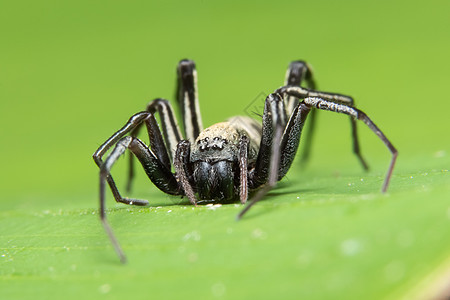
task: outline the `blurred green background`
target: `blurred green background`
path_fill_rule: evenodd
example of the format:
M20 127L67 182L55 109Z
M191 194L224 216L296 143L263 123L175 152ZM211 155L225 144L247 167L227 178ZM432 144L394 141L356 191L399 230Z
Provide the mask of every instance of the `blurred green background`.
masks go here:
M440 280L449 268L450 232L449 127L447 90L450 77L450 1L225 1L3 1L0 6L0 126L1 153L0 192L0 299L78 299L165 298L258 299L389 299L430 297L441 292ZM138 208L115 204L108 192L109 219L130 260L129 265L120 265L98 221L98 170L90 155L134 113L144 109L147 102L158 96L173 100L176 62L185 57L196 61L199 74L200 105L205 126L247 112L250 105L282 84L289 61L303 58L313 66L319 89L353 95L359 108L366 112L394 143L400 153L388 195L378 193L391 155L370 130L360 124L362 150L372 169L364 173L351 152L348 118L325 112L320 113L311 160L305 168L296 162L285 180L240 222L233 221L241 206L191 208L185 201L161 193L139 172L133 195L150 200L150 208ZM112 170L121 187L125 187L125 159Z

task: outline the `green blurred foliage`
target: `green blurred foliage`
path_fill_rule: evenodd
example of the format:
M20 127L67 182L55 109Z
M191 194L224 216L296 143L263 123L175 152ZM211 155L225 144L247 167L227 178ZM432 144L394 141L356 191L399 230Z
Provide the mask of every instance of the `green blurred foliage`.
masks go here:
M1 221L0 296L5 293L8 299L50 295L72 298L122 297L135 291L134 299L149 295L175 297L187 296L244 298L248 295L271 298L279 294L287 298L323 299L338 295L360 300L367 288L375 300L388 295L403 295L445 259L450 246L444 237L448 232L448 178L450 143L448 139L450 102L445 97L450 76L449 1L225 1L3 1L0 6L0 132L1 148L0 197ZM248 221L233 223L233 217L241 208L228 205L213 212L204 207L196 210L180 205L184 201L162 194L139 173L135 194L151 200L153 209L130 208L114 204L110 196L111 221L131 258L128 266L118 266L111 248L97 221L98 170L90 157L96 148L153 98L162 97L173 100L176 63L183 58L195 59L198 68L201 109L205 125L210 125L233 115L246 113L260 98L282 84L286 67L291 60L304 59L313 65L319 89L353 95L359 108L366 112L394 143L400 153L389 196L377 194L390 157L383 144L360 123L362 148L372 168L370 173L364 173L351 153L348 119L325 111L320 114L311 160L305 169L296 163L288 177L253 213ZM184 245L184 236L200 231L202 237L199 243ZM113 171L119 182L124 182L125 164L124 159ZM364 247L365 253L353 260L341 257L342 251L360 251ZM412 238L415 243L406 251L398 240L408 243ZM153 207L173 204L158 215ZM378 221L391 229L377 230ZM65 247L78 250L67 253Z

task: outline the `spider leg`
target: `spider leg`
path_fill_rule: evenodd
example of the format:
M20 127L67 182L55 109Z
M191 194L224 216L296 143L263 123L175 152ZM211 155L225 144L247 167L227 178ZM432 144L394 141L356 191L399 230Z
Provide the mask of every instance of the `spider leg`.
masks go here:
M270 95L266 98L263 119L262 136L258 156L255 167L249 174L249 189L255 189L265 184L265 186L260 190L257 193L246 206L237 216L238 220L255 204L263 198L276 184L278 180L278 176L280 164L280 145L286 124L286 118L284 104L283 100L280 95L275 93Z
M197 78L197 72L195 68L195 63L191 60L184 59L180 61L177 68L177 90L176 94L178 102L181 108L182 113L185 136L190 142L194 142L203 128L200 112L198 97Z
M135 137L127 136L122 138L117 142L115 147L100 167L100 216L103 226L109 237L113 245L116 252L120 258L121 262L126 262L126 258L107 220L105 210L105 182L109 178L112 180L110 173L113 165L124 152L128 149L139 159L151 181L160 189L165 192L171 194L179 194L180 189L174 176L159 158L141 141ZM141 205L143 200L127 199L129 204L134 204L135 201L142 201L136 204Z
M300 61L292 61L287 69L284 84L286 86L302 86L305 81L307 86L310 89L316 89L316 85L312 75L312 69L306 62L298 60ZM297 97L289 95L285 95L285 102L287 114L291 115L295 108L298 106L299 100ZM311 112L310 119L312 115Z
M93 159L100 168L104 164L102 158L108 150L124 136L132 131L138 126L144 122L146 123L149 132L150 140L150 145L155 156L161 165L170 172L170 164L167 152L163 146L161 134L152 114L147 112L140 112L131 117L124 127L123 127L110 137L105 143L101 145L93 155ZM120 194L112 177L109 173L106 179L108 183L116 201L121 203L139 205L147 205L149 201L143 200L123 198ZM158 186L155 182L156 186L164 191L163 187Z
M248 196L248 157L249 139L247 136L243 135L240 140L239 143L239 156L238 154L239 167L240 177L239 175L240 180L239 184L240 188L240 200L242 204L245 204L247 200Z
M276 90L275 92L284 93L291 95L300 99L303 99L307 97L316 97L339 104L343 104L354 108L354 101L352 97L335 93L316 91L312 89L303 88L298 86L285 86ZM351 130L353 145L353 152L357 157L365 171L369 169L368 165L363 157L361 153L357 131L357 126L355 118L350 117L351 126ZM308 156L310 151L313 127L312 125L315 124L315 121L310 121L309 131L307 137L305 141L305 151L301 160L305 161ZM316 117L314 108L311 112L311 116L314 120Z
M361 120L363 122L379 137L390 151L392 155L391 161L384 181L382 187L382 193L386 192L388 187L398 153L396 149L393 145L384 134L373 122L364 112L358 109L343 104L339 104L319 98L315 97L309 97L304 99L305 104L310 107L315 107L322 110L326 110L346 114L355 119Z
M272 155L272 159L270 165L269 173L269 177L266 185L260 190L257 193L251 200L237 216L237 220L240 220L243 216L248 210L265 196L273 187L275 187L278 180L278 172L280 160L280 147L278 146L282 136L283 128L279 123L275 130L274 141L271 151Z
M302 102L300 102L294 110L291 115L288 123L284 131L279 148L281 149L280 160L280 165L278 171L278 180L281 180L285 176L289 169L295 157L298 147L303 127L305 123L308 114L315 112L313 111Z
M316 84L313 77L312 69L306 62L302 61L294 61L290 63L286 75L284 85L287 86L302 86L305 81L308 88L314 90L316 89ZM311 151L314 129L316 128L317 120L317 110L312 110L309 115L309 118L306 135L303 142L303 150L301 156L301 162L306 163L309 159ZM290 116L299 103L299 99L293 96L285 95L285 99L287 108L287 114Z
M273 158L272 149L274 142L275 144L274 138L277 127L282 127L283 129L286 124L286 116L284 102L280 95L280 94L273 93L268 96L265 101L265 105L262 122L262 133L259 151L254 170L250 173L249 180L249 188L254 189L258 188L262 185L268 182L270 166ZM278 149L279 143L275 145Z
M103 164L102 158L106 152L124 136L140 125L149 113L141 112L132 116L129 120L124 127L123 127L115 133L104 143L99 147L93 155L93 158L98 167L101 167ZM121 196L111 175L107 175L106 180L108 183L116 201L121 203L130 204L131 201L135 205L147 205L149 201L136 199L132 201Z
M171 161L173 162L177 145L182 139L182 136L171 106L168 100L160 99L156 99L149 103L146 110L154 114L158 112L160 117L160 121L162 125L162 131L167 145L167 149L169 149L169 153Z
M396 149L383 133L364 112L348 105L336 103L335 101L329 101L315 97L306 97L293 111L285 128L282 122L273 122L274 120L283 118L271 117L283 114L281 109L268 109L267 100L265 110L263 117L263 134L256 167L250 174L250 188L257 188L261 183L262 179L267 178L266 173L267 169L269 170L267 184L256 194L252 200L237 216L238 221L255 203L261 200L268 191L275 186L277 181L284 177L289 169L294 159L299 143L302 129L308 114L312 108L331 111L346 114L355 119L361 120L380 138L390 151L392 155L391 161L384 181L382 187L382 193L386 192L389 184L398 154ZM271 147L271 152L268 154L268 146L265 141L269 141L272 136L273 140ZM297 97L302 89L295 89L289 93ZM276 99L276 94L271 94L268 98ZM272 120L273 127L269 126L268 119ZM330 96L338 98L340 95L333 95ZM275 127L274 133L269 129ZM270 107L277 107L275 104Z
M278 181L284 177L288 171L295 157L298 148L303 127L306 121L307 117L311 111L311 108L301 101L294 110L291 115L288 122L283 128L283 132L280 140L276 139L278 143L276 149L279 153L278 173Z
M173 110L169 102L164 99L159 98L150 102L147 106L146 111L154 115L158 113L160 117L161 128L163 133L166 146L166 149L168 149L169 158L172 163L175 155L176 147L178 143L182 138L176 119L174 115ZM134 175L134 158L131 154L129 157L129 165L127 187L127 192L131 192L131 186ZM130 134L132 136L137 136L139 131L143 124L141 123L133 129ZM170 163L166 166L170 169ZM159 145L163 145L163 143L156 143ZM156 132L157 124L154 131ZM153 147L152 143L149 144Z
M381 191L386 193L398 154L396 149L384 134L364 112L349 105L346 105L344 101L338 101L347 96L335 94L316 92L310 92L301 88L295 87L284 87L276 91L284 92L295 96L304 98L303 103L310 108L316 108L318 109L332 111L349 115L352 119L356 120L357 119L362 121L380 138L392 154L391 160ZM320 94L320 97L315 95Z
M176 172L178 178L183 189L185 194L193 205L197 206L197 200L191 184L187 174L192 174L191 170L189 170L190 151L191 143L187 140L183 140L178 143L174 160L174 165Z

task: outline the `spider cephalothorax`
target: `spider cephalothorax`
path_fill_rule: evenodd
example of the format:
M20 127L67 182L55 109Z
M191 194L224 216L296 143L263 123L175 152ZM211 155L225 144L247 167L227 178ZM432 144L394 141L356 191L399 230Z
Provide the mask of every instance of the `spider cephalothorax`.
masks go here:
M290 64L286 76L285 85L266 97L261 123L249 117L234 117L224 122L215 124L203 130L198 100L197 75L194 62L189 60L181 60L177 68L178 81L177 90L177 100L181 108L184 131L184 139L178 126L170 103L163 99L156 99L149 103L146 110L133 115L125 125L98 148L93 157L100 169L100 215L102 223L122 261L125 261L125 256L106 219L105 208L105 182L107 182L117 202L136 205L147 205L149 201L136 199L122 198L110 173L111 167L128 148L140 162L149 178L161 191L173 195L186 196L194 206L200 201L226 202L239 199L243 204L247 202L249 191L258 191L247 206L238 214L240 219L248 209L263 197L288 172L297 151L303 126L308 115L311 114L310 132L314 121L316 109L332 111L350 116L354 151L365 169L367 165L360 153L355 120L361 120L381 139L392 153L392 159L381 190L386 192L398 152L381 131L366 114L355 108L351 97L338 94L316 91L310 67L304 61L295 61ZM149 137L149 147L136 137L140 127L146 125ZM115 147L103 162L102 157L114 144ZM133 164L130 164L129 189L133 175ZM157 112L160 116L161 128L157 124L154 116ZM310 146L310 141L306 140L306 151ZM307 88L301 87L305 81ZM171 172L173 164L175 172Z

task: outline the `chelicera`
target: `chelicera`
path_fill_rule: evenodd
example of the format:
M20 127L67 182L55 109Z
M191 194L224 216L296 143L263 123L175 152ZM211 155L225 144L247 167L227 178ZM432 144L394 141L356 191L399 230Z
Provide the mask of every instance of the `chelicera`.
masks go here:
M364 112L354 107L354 102L351 97L339 94L317 91L310 66L302 61L295 61L290 64L286 74L285 85L272 93L266 98L261 123L247 116L231 118L225 122L215 124L203 130L198 100L197 75L194 62L190 60L181 60L177 68L177 101L181 109L184 133L179 128L170 103L166 100L157 98L149 103L146 110L133 115L126 124L97 149L93 157L100 170L100 219L121 261L125 262L126 258L106 218L105 209L105 186L107 182L117 202L132 205L147 205L149 201L122 197L110 173L112 166L128 148L140 162L146 173L155 186L165 193L178 196L186 196L194 206L201 201L228 202L238 200L243 204L247 203L249 192L258 190L237 217L240 218L286 175L294 159L298 147L303 126L309 113L313 122L316 109L325 110L349 115L351 120L353 143L353 149L363 167L367 170L367 165L360 153L355 120L362 120L382 141L393 155L382 188L382 193L387 190L397 156L397 150L381 131ZM136 137L139 130L145 123L149 138L149 146ZM134 171L131 162L128 186L129 190ZM102 158L112 146L115 146L103 162ZM156 123L155 114L159 114L161 127ZM305 145L309 148L311 142L307 141Z

